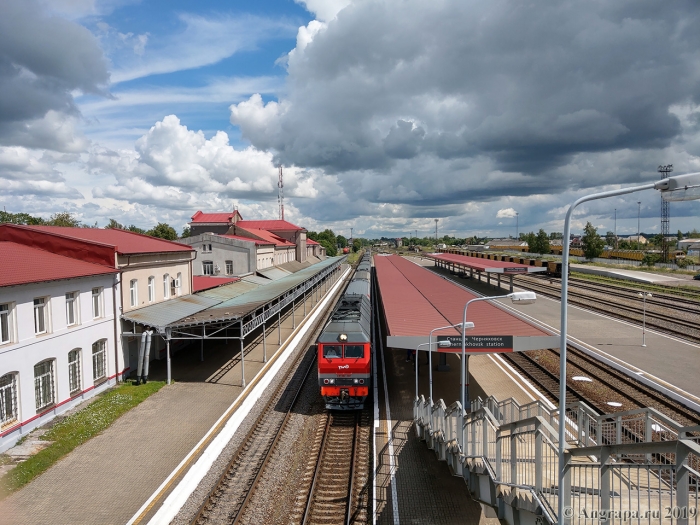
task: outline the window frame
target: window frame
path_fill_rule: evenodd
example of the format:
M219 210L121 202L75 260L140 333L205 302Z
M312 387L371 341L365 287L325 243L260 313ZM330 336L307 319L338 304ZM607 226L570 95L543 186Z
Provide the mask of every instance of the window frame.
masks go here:
M6 307L4 309L0 309L0 345L10 344L14 342L14 304L10 302L0 304L0 308Z
M365 356L365 346L361 344L347 344L343 345L343 357L346 359L363 359ZM358 356L348 356L346 355L346 351L348 347L357 347L361 349L362 353L362 355Z
M80 392L82 383L81 378L81 348L76 348L68 352L68 373L69 391L71 395ZM71 360L72 354L76 359Z
M175 292L176 296L178 296L182 295L182 272L178 272L175 281Z
M103 287L93 287L91 291L91 304L93 319L101 318L104 316L103 305Z
M233 270L233 261L231 260L226 260L225 263L225 267L226 275L233 275L234 271Z
M214 262L212 261L202 261L202 272L204 276L213 276L214 274ZM209 267L210 271L206 271Z
M107 379L107 339L101 339L92 344L92 355L93 377L93 381L95 384L103 382ZM97 376L100 366L102 375Z
M18 393L17 380L18 376L18 372L11 372L0 376L0 429L17 422L19 420ZM8 399L9 401L9 412L8 409Z
M35 335L41 335L49 333L48 305L50 304L50 299L48 302L46 297L34 298L33 303L34 321ZM38 328L42 321L44 330L39 331ZM37 303L37 301L41 301L41 303Z
M148 299L149 303L150 303L154 302L156 297L155 288L155 277L153 276L149 276L148 281Z
M170 288L171 286L170 281L170 277L168 273L167 273L163 275L163 287L164 299L166 299L170 298Z
M76 326L80 324L79 313L79 298L80 294L79 291L75 291L71 292L66 292L65 296L66 304L66 323L68 327ZM69 320L69 310L72 311L73 319L72 324ZM72 296L69 300L69 295Z
M35 406L38 413L55 404L55 393L56 389L55 384L55 359L47 359L34 365ZM43 365L49 365L49 370L37 376L37 367L42 366ZM48 401L42 404L39 403L43 401L48 398ZM48 386L49 396L46 396Z
M130 292L130 307L134 307L138 306L138 279L131 279L129 288Z
M324 344L322 348L322 357L325 359L342 359L343 353L343 345L341 344ZM339 350L338 355L334 356L330 356L326 355L326 352L327 348L336 348Z

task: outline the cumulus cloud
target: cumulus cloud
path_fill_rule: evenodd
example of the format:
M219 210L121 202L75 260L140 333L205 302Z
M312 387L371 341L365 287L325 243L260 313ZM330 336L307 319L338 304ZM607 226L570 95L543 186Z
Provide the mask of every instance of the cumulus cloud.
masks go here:
M555 6L544 0L523 4L514 0L447 2L357 0L351 3L340 2L322 12L319 2L302 2L319 18L298 31L297 46L287 57L287 86L279 100L264 101L258 94L231 106L231 123L240 127L242 136L258 149L275 153L274 162L321 170L334 177L348 200L425 206L563 192L614 183L622 184L656 177L654 169L668 151L682 152L674 162L680 169L697 159L698 120L696 113L673 109L698 104L700 34L695 31L700 13L689 0L668 6L652 2L561 2ZM619 162L613 166L605 163L613 157Z
M202 131L191 131L174 115L170 115L155 124L147 133L137 140L134 149L116 151L105 148L93 148L89 164L93 174L113 175L117 182L104 188L95 188L95 196L193 210L196 206L206 207L210 195L216 194L224 198L269 200L277 196L277 170L272 161L272 154L250 147L240 150L230 146L228 135L221 130L208 140ZM285 172L285 189L288 196L300 198L312 198L319 194L313 182L315 174L289 167Z
M516 211L512 208L507 208L505 209L499 209L496 215L496 218L514 218L516 215Z

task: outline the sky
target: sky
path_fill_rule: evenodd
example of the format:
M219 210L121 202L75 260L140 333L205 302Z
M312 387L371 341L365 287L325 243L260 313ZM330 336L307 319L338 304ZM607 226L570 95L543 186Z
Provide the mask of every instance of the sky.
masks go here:
M284 169L285 218L310 230L333 229L336 233L367 237L433 235L437 218L439 235L509 237L519 231L562 231L567 206L582 195L656 180L658 165L674 164L674 175L700 171L700 13L694 0L669 3L652 0L584 1L452 0L259 0L255 2L202 0L2 0L0 13L0 207L44 217L68 210L84 223L105 226L109 219L146 228L165 221L180 231L197 210L213 212L238 208L245 219L277 219L278 165ZM660 196L653 190L584 204L576 210L571 230L578 233L589 221L603 233L616 227L619 235L636 234L639 215L643 233L660 232ZM700 229L700 202L671 203L670 231Z

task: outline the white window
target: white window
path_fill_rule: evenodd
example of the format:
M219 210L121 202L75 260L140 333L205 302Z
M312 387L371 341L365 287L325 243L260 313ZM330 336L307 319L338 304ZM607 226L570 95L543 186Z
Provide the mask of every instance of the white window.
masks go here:
M202 247L202 252L205 253L211 253L212 251L212 245L210 244L203 244Z
M10 373L0 377L0 427L4 426L14 421L18 418L17 401L17 387L16 374Z
M213 275L214 273L214 268L213 261L203 261L202 263L203 271L203 275Z
M182 286L182 273L178 271L177 277L174 283L175 287L176 295L180 296L182 292L181 288Z
M67 326L71 326L79 324L78 317L78 292L70 292L65 294L66 304L66 320Z
M171 287L169 274L165 274L163 277L163 293L164 299L168 299L170 296L170 285Z
M37 411L55 403L54 392L54 371L53 360L47 360L34 366L35 388L35 398Z
M35 334L42 334L47 332L48 319L47 318L46 298L35 298L34 301L34 314Z
M232 275L233 273L233 262L229 260L230 261L225 261L226 273L228 275Z
M103 316L102 301L102 287L97 287L92 289L92 312L93 318L99 318Z
M138 281L135 279L130 281L130 304L133 308L134 307L138 305Z
M155 299L155 277L152 276L148 278L148 298L149 302L153 302Z
M80 370L80 349L74 349L68 353L68 367L69 385L70 393L73 394L81 389Z
M0 304L0 344L7 343L11 342L13 338L13 330L12 309L9 303Z
M103 339L94 343L92 347L93 375L93 380L97 381L106 377L106 340Z

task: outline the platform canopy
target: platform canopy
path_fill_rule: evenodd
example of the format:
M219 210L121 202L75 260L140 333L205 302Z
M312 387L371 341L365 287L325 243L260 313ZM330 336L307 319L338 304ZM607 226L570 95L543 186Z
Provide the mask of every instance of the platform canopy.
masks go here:
M380 299L387 326L387 347L416 349L419 344L428 343L430 331L435 328L461 323L465 302L478 297L460 286L402 257L393 256L374 256ZM468 309L467 320L476 326L467 332L467 348L469 353L509 352L559 347L559 337L543 330L504 308L496 300L473 303ZM461 352L461 334L457 329L451 328L434 332L434 340L449 338L453 343L450 348L432 349L441 352Z
M448 264L471 269L478 272L493 273L514 274L547 272L547 267L538 267L517 263L507 262L447 253L433 253L425 255L436 261L440 261Z

